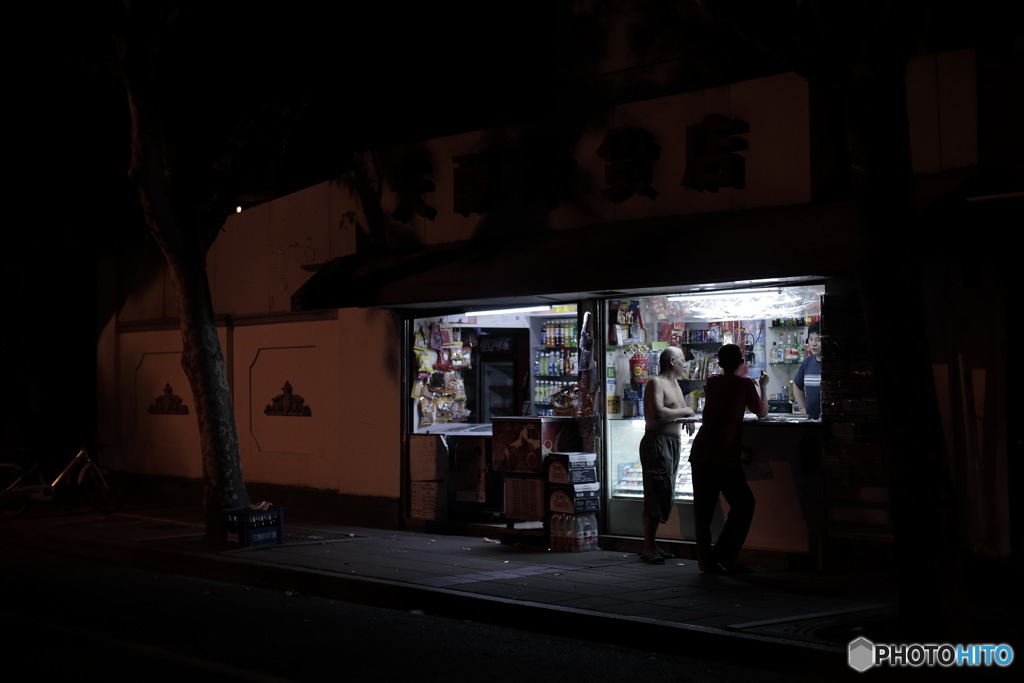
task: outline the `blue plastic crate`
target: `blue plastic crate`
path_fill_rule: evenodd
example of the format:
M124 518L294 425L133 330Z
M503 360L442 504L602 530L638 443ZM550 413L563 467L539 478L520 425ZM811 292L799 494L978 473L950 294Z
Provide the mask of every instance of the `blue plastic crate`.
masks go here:
M231 546L244 547L269 544L278 544L284 541L284 513L283 508L273 506L262 510L256 510L249 508L232 508L224 511L224 523L227 543Z

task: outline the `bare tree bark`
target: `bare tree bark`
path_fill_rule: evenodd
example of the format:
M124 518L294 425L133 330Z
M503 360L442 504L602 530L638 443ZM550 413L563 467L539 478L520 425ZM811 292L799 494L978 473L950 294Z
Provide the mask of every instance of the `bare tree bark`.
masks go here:
M136 185L147 227L166 260L178 304L183 350L181 363L192 390L200 436L203 466L206 542L216 545L224 544L225 537L222 511L226 508L248 506L250 502L242 474L239 446L226 364L219 340L206 266L206 249L199 220L176 198L171 180L155 90L155 71L152 64L151 43L143 28L134 23L129 9L127 20L117 40L131 120L131 153L130 176Z

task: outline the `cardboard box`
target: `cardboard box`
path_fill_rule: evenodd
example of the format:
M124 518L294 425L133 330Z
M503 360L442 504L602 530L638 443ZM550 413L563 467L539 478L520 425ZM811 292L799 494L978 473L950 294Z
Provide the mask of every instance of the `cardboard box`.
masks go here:
M421 481L434 481L446 479L448 475L448 451L444 441L437 435L414 435L409 436L409 479L414 482Z
M584 512L595 512L601 510L600 497L600 486L598 482L562 486L554 485L549 485L548 508L550 512L574 514Z
M453 446L453 463L455 487L455 500L461 502L482 503L486 502L486 440L481 437L472 438L461 437L449 439L449 444Z
M570 453L552 453L547 456L547 482L557 484L572 484L593 483L598 481L597 470L597 454L586 452L574 452Z
M527 477L507 476L504 481L505 491L505 505L504 514L506 519L521 521L543 521L545 517L544 502L544 483L542 479L534 477Z
M410 482L410 496L411 502L410 517L417 519L440 520L446 518L447 506L447 495L446 482Z
M578 419L571 417L503 417L492 418L493 448L492 466L495 471L517 473L543 474L544 458L552 452L571 452L580 450L580 436Z

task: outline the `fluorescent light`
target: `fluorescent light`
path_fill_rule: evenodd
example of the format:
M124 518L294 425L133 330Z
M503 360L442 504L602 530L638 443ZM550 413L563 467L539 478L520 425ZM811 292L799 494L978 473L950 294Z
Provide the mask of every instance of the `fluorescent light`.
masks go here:
M527 307L500 309L477 311L468 311L463 315L470 316L481 316L503 314L509 314L533 312L550 312L550 306L534 306L532 307Z
M728 289L707 291L686 293L667 297L668 301L688 301L704 299L711 297L726 297L750 295L756 295L781 296L782 289L748 288L743 289Z
M719 290L676 295L667 297L669 301L682 302L683 314L686 318L696 320L750 320L786 317L802 317L808 314L816 314L823 289L819 287L780 287L772 288Z
M738 284L765 284L777 282L781 280L778 278L760 278L762 279L740 280L735 281Z

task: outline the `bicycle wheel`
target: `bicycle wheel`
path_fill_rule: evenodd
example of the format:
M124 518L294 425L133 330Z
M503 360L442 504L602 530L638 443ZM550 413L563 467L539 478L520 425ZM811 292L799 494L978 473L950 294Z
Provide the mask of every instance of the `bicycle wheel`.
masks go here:
M15 465L7 463L0 463L0 519L10 519L16 517L22 513L28 505L29 497L26 492L15 486L9 490L8 489L22 477L22 469Z
M94 507L101 512L116 512L121 506L121 488L118 476L109 468L90 462L82 470L79 476L78 483Z

